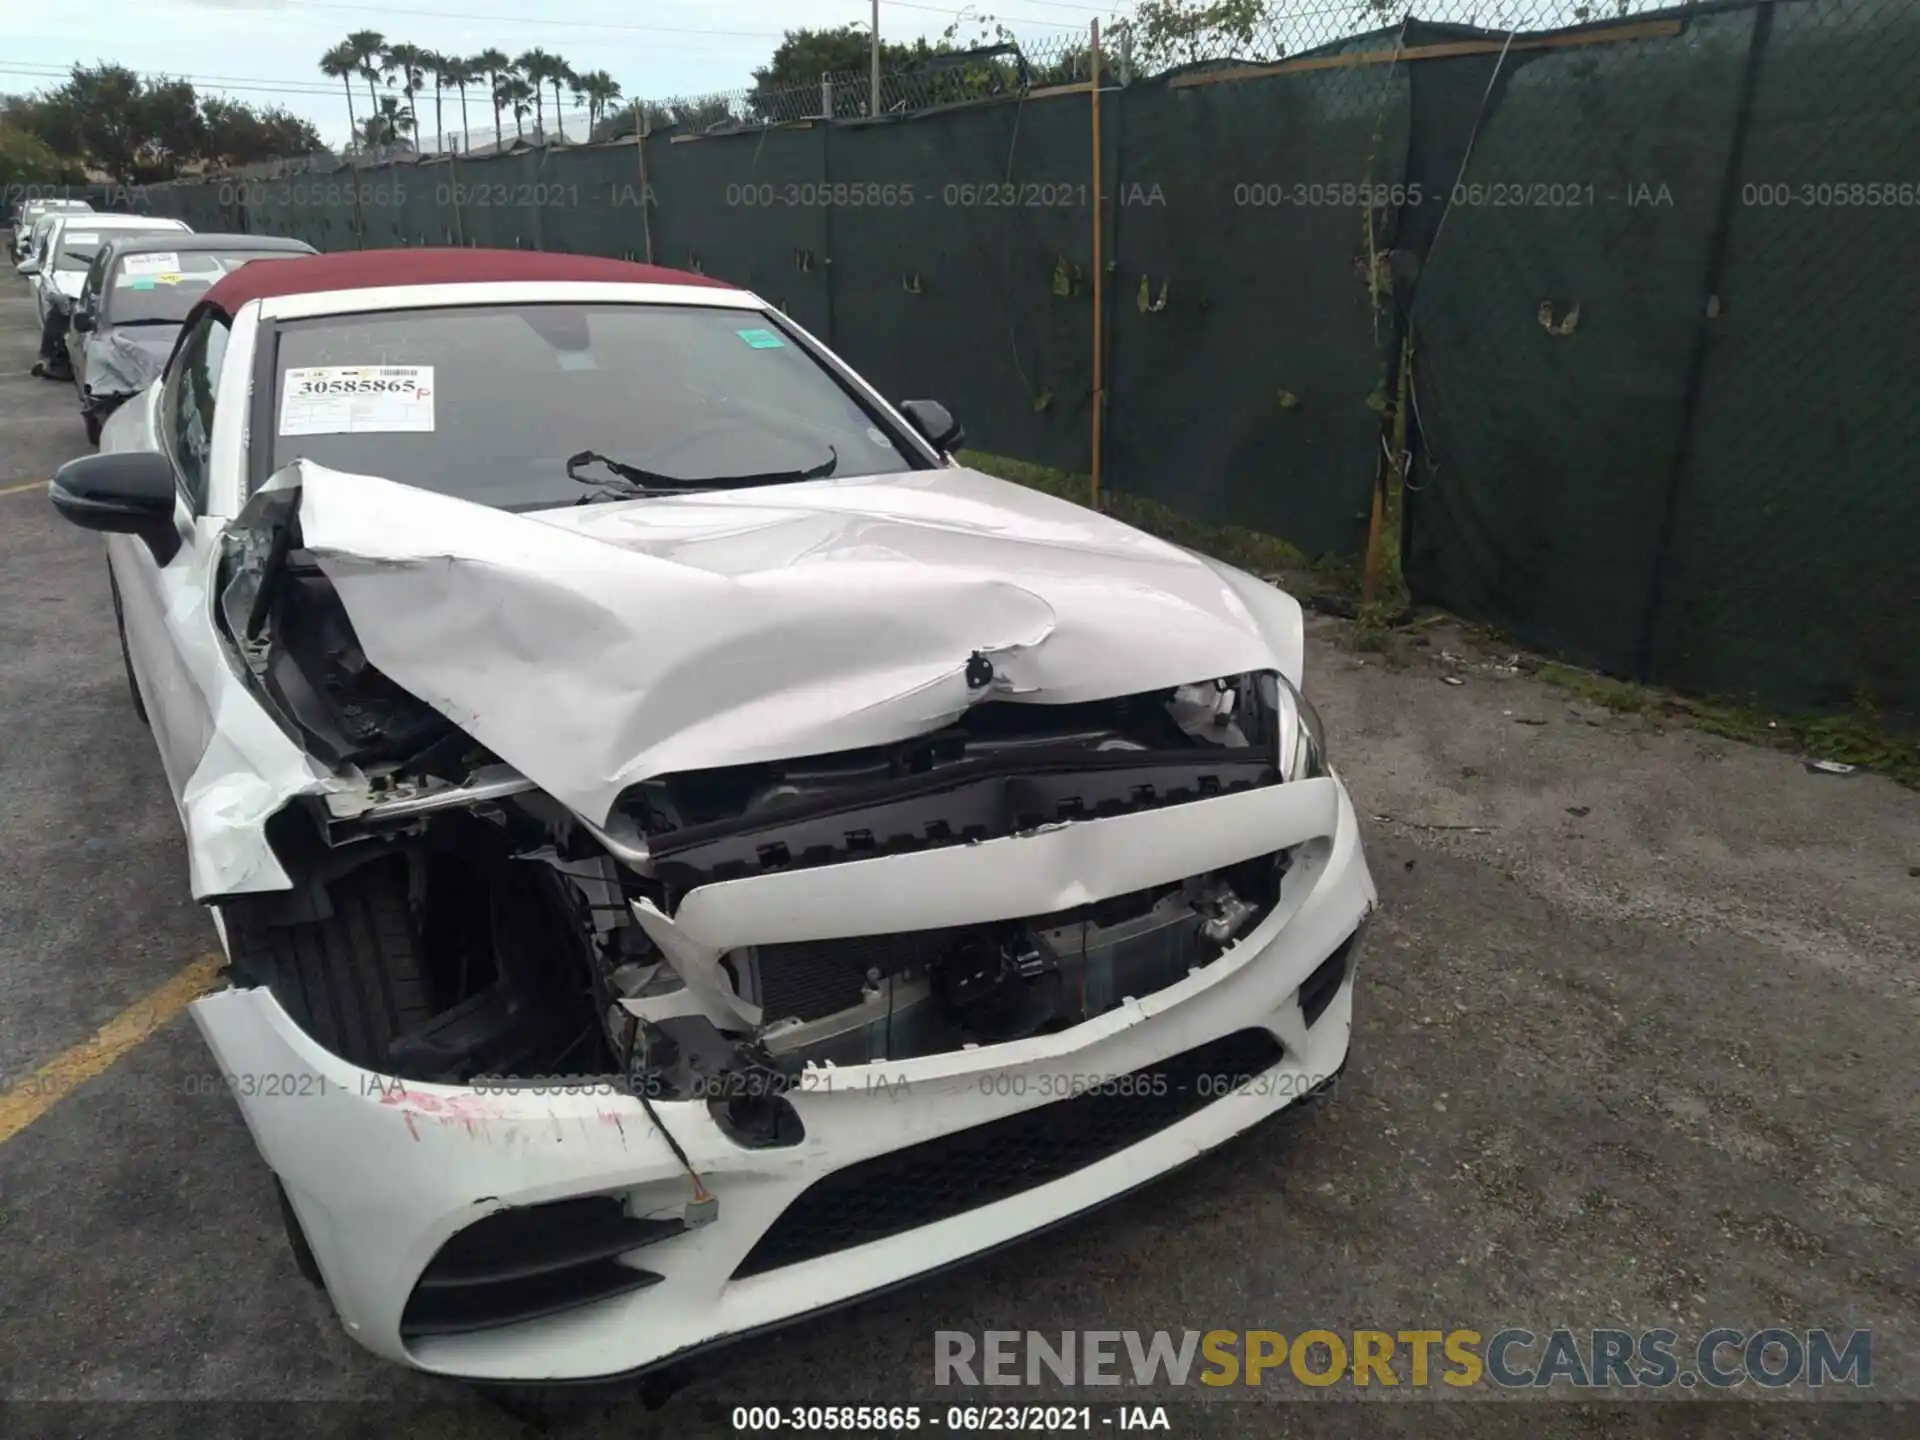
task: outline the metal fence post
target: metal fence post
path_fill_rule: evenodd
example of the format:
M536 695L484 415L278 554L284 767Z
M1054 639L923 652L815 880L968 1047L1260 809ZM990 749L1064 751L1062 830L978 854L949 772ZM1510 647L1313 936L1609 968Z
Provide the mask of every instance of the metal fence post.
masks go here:
M831 118L833 113L833 85L831 74L824 71L821 75L821 114L823 118Z

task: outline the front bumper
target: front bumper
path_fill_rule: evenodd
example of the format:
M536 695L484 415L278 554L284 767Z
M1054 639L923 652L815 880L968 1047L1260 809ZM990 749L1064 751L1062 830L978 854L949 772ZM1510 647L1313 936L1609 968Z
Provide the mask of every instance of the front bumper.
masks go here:
M660 1277L656 1284L561 1312L468 1333L403 1336L401 1321L418 1278L453 1235L494 1211L584 1196L619 1196L629 1216L675 1219L692 1194L687 1174L637 1098L612 1091L494 1093L383 1080L324 1051L297 1028L265 989L225 991L197 1002L193 1016L234 1088L258 1147L285 1187L345 1327L373 1352L422 1370L485 1381L582 1380L627 1373L940 1269L1076 1214L1178 1166L1309 1094L1344 1065L1351 1026L1351 966L1334 994L1302 1008L1301 987L1360 927L1376 899L1345 790L1332 778L1279 786L1245 852L1294 851L1278 905L1245 939L1180 982L1065 1031L987 1047L827 1071L789 1097L806 1135L788 1148L747 1149L728 1138L701 1102L653 1104L719 1204L715 1220L646 1245L627 1259ZM1285 1052L1263 1075L1084 1165L971 1209L823 1254L818 1233L769 1267L762 1241L811 1186L854 1167L1057 1103L1106 1078L1133 1075L1249 1029L1271 1033ZM1082 834L1094 854L1102 821L1085 821L1053 836ZM864 1203L857 1188L838 1197L857 1222ZM896 860L876 859L838 868L872 867L876 883ZM1187 873L1178 853L1165 858L1168 875ZM874 1206L900 1198L877 1189Z

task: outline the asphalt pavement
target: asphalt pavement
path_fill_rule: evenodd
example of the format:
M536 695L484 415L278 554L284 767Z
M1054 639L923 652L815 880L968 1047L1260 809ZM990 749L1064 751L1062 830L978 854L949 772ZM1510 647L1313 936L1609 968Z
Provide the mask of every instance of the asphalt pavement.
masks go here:
M1307 1391L1282 1373L1262 1392L1101 1396L1172 1403L1174 1434L1602 1435L1920 1434L1920 797L1874 775L1815 775L1791 757L1573 704L1464 632L1444 625L1384 656L1355 650L1339 622L1314 621L1307 680L1365 823L1383 907L1360 972L1352 1069L1334 1096L1084 1220L970 1267L727 1351L659 1410L599 1401L557 1422L565 1432L627 1436L729 1434L731 1405L981 1402L932 1386L935 1330L1477 1329L1872 1329L1873 1402L1798 1389L1587 1407L1562 1388L1519 1403L1429 1391ZM394 1368L361 1351L293 1267L265 1171L189 1020L178 1016L0 1145L0 1433L387 1433L487 1437L527 1433L524 1420L457 1385ZM127 700L98 538L63 524L35 484L86 446L71 387L31 378L32 304L11 277L0 292L0 1077L19 1076L76 1045L217 945L208 917L189 897L184 849L155 752ZM1084 1399L1047 1389L985 1399Z

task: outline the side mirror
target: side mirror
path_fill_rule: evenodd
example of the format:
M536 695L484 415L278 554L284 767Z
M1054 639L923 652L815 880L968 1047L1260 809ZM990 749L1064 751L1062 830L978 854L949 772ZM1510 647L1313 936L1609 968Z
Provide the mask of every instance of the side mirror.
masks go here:
M901 403L899 407L902 413L920 434L937 450L945 454L956 450L964 443L965 431L943 404L929 400L908 400Z
M94 318L90 311L83 309L77 309L70 323L73 330L80 333L92 332L95 328Z
M176 488L172 465L164 455L150 451L124 451L79 457L59 467L49 484L49 499L62 516L79 527L102 532L130 534L144 540L159 566L167 564L181 547L175 518Z

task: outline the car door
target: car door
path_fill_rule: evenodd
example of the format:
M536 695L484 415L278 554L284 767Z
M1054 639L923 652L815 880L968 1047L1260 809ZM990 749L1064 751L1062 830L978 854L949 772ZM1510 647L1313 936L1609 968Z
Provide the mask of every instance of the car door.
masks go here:
M159 565L145 543L124 535L108 536L109 562L118 593L129 654L170 786L178 804L213 735L212 713L206 695L193 679L183 636L205 629L220 526L206 517L216 399L230 334L225 321L206 310L178 346L152 404L154 439L173 465L176 483L176 522L183 543L166 565Z
M63 222L56 219L49 223L46 230L40 234L31 257L36 261L36 269L30 280L35 302L36 326L44 326L47 288L51 281L51 257L61 232Z
M84 314L97 324L106 275L112 261L112 247L104 244L89 268L81 293L74 305L73 313L76 318ZM86 383L85 365L87 345L91 331L83 331L77 323L69 326L65 341L76 389L84 396Z

